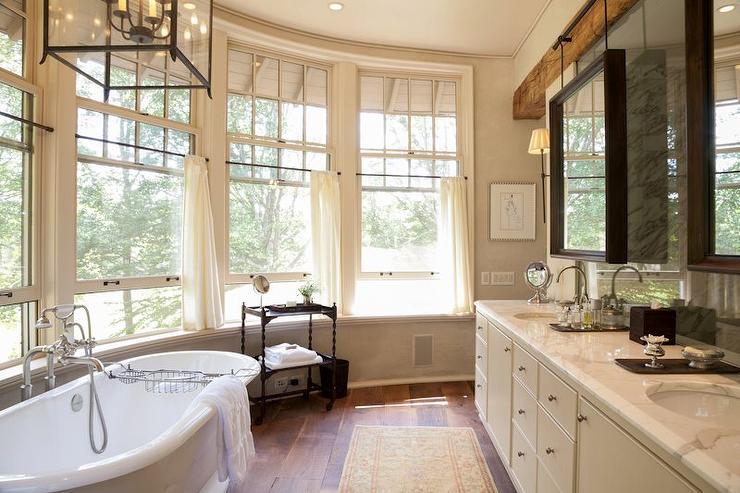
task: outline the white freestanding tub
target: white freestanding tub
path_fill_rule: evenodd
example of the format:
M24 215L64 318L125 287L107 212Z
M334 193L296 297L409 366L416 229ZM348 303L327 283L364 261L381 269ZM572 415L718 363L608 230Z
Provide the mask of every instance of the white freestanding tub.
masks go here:
M218 491L227 485L217 481L216 448L216 410L206 405L189 406L202 389L183 393L148 393L143 382L125 384L102 373L96 373L95 380L109 434L107 449L100 455L93 453L89 442L88 421L90 392L88 375L0 412L0 492L52 492L70 490L85 492L179 492ZM185 351L154 354L130 359L122 362L144 370L173 369L197 370L209 373L227 373L232 370L249 369L250 376L259 370L259 365L253 358L236 353L212 351ZM84 399L81 409L74 411L70 402L77 393ZM96 416L95 425L96 444L102 443L102 432Z

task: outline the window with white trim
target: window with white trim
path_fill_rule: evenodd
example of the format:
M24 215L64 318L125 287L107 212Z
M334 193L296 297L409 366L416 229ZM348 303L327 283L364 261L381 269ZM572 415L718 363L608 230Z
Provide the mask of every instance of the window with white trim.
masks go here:
M360 118L361 176L360 184L361 212L360 278L356 300L358 312L371 311L370 303L385 299L401 299L414 311L434 310L440 289L438 280L439 268L437 233L439 218L439 177L461 175L463 157L460 152L458 129L457 81L423 76L390 76L382 74L362 73L360 80L361 109Z
M229 262L226 297L227 319L238 319L238 313L233 312L243 301L259 303L250 286L246 286L255 274L266 274L273 283L269 299L283 302L297 295L297 284L312 272L310 201L310 170L330 170L328 114L328 93L329 69L309 62L262 54L233 45L228 51L228 68L227 137L229 176Z
M196 129L171 117L180 114L183 120L190 120L191 96L171 98L168 90L133 90L133 101L147 101L147 108L163 108L160 116L144 115L86 98L85 81L78 78L78 103L77 136L76 292L75 301L91 308L95 338L101 340L181 328L181 292L180 285L182 238L183 186L183 155L194 152Z
M40 132L28 124L9 117L0 116L0 367L20 357L36 344L36 335L33 329L40 297L38 282L36 197L38 188L36 149ZM26 31L27 16L23 3L16 0L0 0L0 110L13 116L36 121L34 109L38 106L38 89L27 82Z

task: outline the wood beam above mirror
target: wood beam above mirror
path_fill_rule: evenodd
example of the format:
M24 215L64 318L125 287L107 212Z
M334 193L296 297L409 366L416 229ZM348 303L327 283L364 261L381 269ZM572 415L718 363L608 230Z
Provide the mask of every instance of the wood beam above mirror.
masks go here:
M513 119L541 119L546 113L546 89L560 77L560 51L549 48L542 58L516 90L513 99ZM604 0L598 0L575 26L570 34L572 41L564 46L564 66L566 67L576 61L604 36ZM608 26L613 25L640 0L608 0Z

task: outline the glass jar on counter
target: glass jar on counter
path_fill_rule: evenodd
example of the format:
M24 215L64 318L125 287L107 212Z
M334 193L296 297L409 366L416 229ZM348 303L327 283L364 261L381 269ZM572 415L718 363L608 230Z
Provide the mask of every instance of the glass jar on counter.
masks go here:
M612 306L605 307L601 311L601 325L606 328L616 328L624 326L624 316L622 311Z

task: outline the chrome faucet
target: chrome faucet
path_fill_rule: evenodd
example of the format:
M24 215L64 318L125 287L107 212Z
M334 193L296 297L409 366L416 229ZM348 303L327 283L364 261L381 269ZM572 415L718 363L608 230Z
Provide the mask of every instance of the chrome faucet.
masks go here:
M576 265L571 265L561 270L556 278L556 282L559 283L561 277L564 272L568 270L573 269L581 275L583 279L583 286L582 293L579 289L577 279L576 280L575 290L574 297L574 303L578 305L583 303L583 301L589 299L587 281L587 277L585 273L582 268Z
M47 316L50 312L63 323L63 334L53 344L34 347L25 355L23 363L23 383L21 387L21 399L26 400L32 397L33 386L31 382L31 362L34 356L45 353L47 357L46 366L46 391L55 388L55 363L72 358L79 347L84 347L85 358L92 358L92 350L96 344L91 334L91 319L89 310L84 305L66 304L52 307L43 310L41 316L35 324L35 330L50 329L53 325ZM87 337L84 328L78 323L70 321L77 309L85 310L88 328ZM81 332L81 339L74 339L75 328Z
M90 356L76 357L78 356L65 356L60 358L60 362L64 365L70 364L75 365L84 365L91 369L100 372L104 371L104 366L102 362L98 359L94 357Z
M632 270L637 273L639 282L642 283L643 279L642 273L636 268L630 265L623 265L614 271L611 281L611 291L609 295L604 297L605 305L610 305L616 308L620 307L624 304L624 300L620 300L616 294L615 286L617 275L623 270Z

